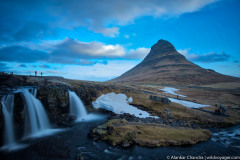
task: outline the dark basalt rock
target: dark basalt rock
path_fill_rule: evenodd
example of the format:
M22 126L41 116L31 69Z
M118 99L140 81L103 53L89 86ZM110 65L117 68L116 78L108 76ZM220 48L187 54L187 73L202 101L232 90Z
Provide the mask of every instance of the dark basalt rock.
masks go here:
M65 86L41 86L39 87L38 88L38 92L37 97L42 103L46 110L52 123L61 123L68 120L69 106L69 101L68 88Z
M171 102L168 98L164 97L161 97L150 95L149 98L154 101L159 102L161 102L165 104L169 104Z
M75 121L77 118L77 116L75 115L69 115L68 120L70 122Z

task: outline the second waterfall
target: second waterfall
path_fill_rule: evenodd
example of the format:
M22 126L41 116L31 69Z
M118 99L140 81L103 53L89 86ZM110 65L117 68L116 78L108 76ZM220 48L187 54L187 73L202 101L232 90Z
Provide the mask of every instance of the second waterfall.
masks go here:
M77 120L82 120L87 116L87 112L84 105L83 104L81 100L76 94L76 93L72 91L68 91L69 93L70 106L70 110L69 114L72 115L76 116L78 118L75 120L79 121Z
M25 107L25 137L32 136L34 136L39 133L51 128L50 125L46 112L41 102L33 95L27 90L29 89L25 89L22 93L25 99L26 104ZM35 92L36 94L36 91Z

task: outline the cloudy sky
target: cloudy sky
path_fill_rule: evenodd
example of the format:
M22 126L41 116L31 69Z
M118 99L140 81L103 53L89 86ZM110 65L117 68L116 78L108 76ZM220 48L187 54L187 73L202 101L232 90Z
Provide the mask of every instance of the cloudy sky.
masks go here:
M104 81L117 77L141 62L144 57L148 54L150 47L160 39L164 39L170 41L180 53L184 55L191 61L205 68L213 69L224 74L240 77L240 0L128 0L15 0L5 0L0 2L0 71L9 72L13 72L16 74L33 75L34 71L43 72L43 75L54 76L62 76L66 78L97 81Z

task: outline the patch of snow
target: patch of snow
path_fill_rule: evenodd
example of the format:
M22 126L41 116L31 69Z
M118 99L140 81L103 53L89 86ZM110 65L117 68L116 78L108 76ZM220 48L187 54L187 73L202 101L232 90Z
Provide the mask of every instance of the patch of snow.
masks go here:
M189 108L194 108L207 107L211 105L200 104L188 101L178 99L170 98L168 99L172 102L178 103L185 106Z
M125 94L121 94L109 93L107 94L103 94L99 97L92 103L93 107L97 109L99 108L103 108L107 110L111 111L117 114L120 114L127 113L135 115L137 117L142 118L146 118L148 117L159 118L155 116L150 116L150 114L148 112L140 110L135 107L131 105L129 105L129 99L130 99L131 102L132 97L130 97L128 100L127 97Z
M163 88L165 89L159 89L165 91L165 93L168 93L173 95L177 95L182 97L186 97L186 96L178 94L177 94L174 92L179 90L179 89L168 87Z
M133 102L133 98L131 96L128 100L129 103L132 103Z

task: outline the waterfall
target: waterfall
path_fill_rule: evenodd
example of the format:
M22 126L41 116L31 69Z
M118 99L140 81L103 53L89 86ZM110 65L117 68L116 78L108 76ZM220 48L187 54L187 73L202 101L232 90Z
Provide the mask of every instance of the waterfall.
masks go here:
M30 89L30 93L35 97L37 96L37 88L32 88L34 89Z
M14 130L13 117L14 101L14 95L6 95L8 96L4 96L1 101L4 120L5 129L4 132L4 144L3 148L8 146L12 146L10 145L15 144Z
M28 138L33 138L45 136L54 134L63 130L59 129L51 129L49 121L46 113L42 104L36 97L37 93L37 89L32 89L26 88L28 89L20 89L13 92L16 93L20 93L22 94L22 98L25 102L24 109L24 135L23 139ZM20 140L21 139L16 139L14 129L14 124L13 120L14 114L13 112L14 108L14 94L10 94L6 96L4 96L1 100L3 117L4 119L4 133L3 137L4 139L4 143L0 150L8 150L8 151L20 149L24 148L28 146L27 144L22 144ZM18 114L20 113L15 113Z
M74 115L77 116L78 121L80 119L82 119L87 116L87 112L84 105L83 104L81 100L75 93L76 92L68 91L69 92L70 108L70 115Z
M50 129L50 124L47 115L41 102L35 97L34 98L34 93L36 93L36 91L32 94L27 90L29 89L24 89L22 93L25 99L26 104L25 105L24 109L25 113L25 125L24 136L27 137L31 137L44 131L48 129Z

